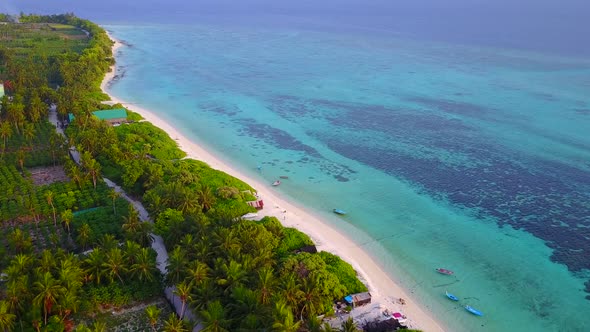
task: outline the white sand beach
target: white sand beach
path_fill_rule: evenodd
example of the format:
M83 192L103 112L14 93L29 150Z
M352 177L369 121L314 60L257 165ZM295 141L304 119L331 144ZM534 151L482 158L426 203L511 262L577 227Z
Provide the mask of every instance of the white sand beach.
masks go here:
M318 217L310 213L305 209L280 197L272 188L269 183L264 183L249 177L234 166L223 163L220 159L185 137L176 129L149 110L130 104L111 95L112 102L120 103L131 110L140 114L148 121L167 132L170 137L176 140L180 148L186 152L188 157L204 161L213 168L223 171L246 182L257 190L259 195L264 199L265 207L258 215L276 216L286 226L296 228L310 236L316 244L319 250L327 251L338 255L351 264L366 282L372 297L372 305L356 309L366 311L372 307L380 316L380 309L386 309L390 312L399 311L408 317L409 327L429 332L444 331L442 325L428 313L403 289L363 250L352 240L337 230L329 226ZM102 90L108 93L107 88L116 73L114 65L112 69L105 77L101 85ZM113 49L114 55L123 44L110 36L115 42ZM399 304L398 298L404 298L405 305Z

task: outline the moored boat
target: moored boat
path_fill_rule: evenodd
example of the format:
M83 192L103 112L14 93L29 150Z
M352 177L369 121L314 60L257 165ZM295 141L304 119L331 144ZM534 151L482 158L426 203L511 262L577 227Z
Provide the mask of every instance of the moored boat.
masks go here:
M340 215L345 215L347 212L343 210L339 209L333 209L333 212Z
M274 182L273 181L272 186L279 186L281 183L282 182L278 180Z
M478 316L483 316L483 313L480 311L466 304L464 308L471 313Z
M445 292L446 296L450 299L454 301L459 301L459 298L452 294L447 292L446 290Z
M281 179L287 179L290 177L286 176L282 175L284 176L280 176Z
M452 275L455 273L452 271L447 269L441 268L437 268L436 271L442 274L448 275Z

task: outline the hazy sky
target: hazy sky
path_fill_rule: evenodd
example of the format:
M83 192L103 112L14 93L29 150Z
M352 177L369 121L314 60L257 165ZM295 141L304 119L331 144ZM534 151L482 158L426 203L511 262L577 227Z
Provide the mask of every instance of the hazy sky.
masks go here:
M590 0L0 0L0 11L16 13L21 11L43 13L73 12L82 17L91 19L101 23L195 21L202 15L217 16L220 20L232 16L253 20L270 15L286 15L300 19L311 19L349 26L354 26L379 29L433 39L498 46L518 47L581 55L590 56L589 34L590 30Z

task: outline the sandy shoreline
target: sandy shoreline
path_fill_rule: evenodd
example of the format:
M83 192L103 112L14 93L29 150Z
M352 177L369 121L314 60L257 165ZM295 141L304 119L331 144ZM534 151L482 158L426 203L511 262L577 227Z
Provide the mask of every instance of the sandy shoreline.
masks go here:
M251 178L241 172L237 169L224 163L216 157L184 136L176 129L150 111L135 105L131 105L109 94L113 102L121 104L144 117L148 121L167 132L170 137L176 140L180 148L187 153L187 157L204 161L213 168L220 170L244 181L256 189L265 202L265 207L258 215L276 216L285 226L296 228L310 236L317 245L318 249L333 253L341 257L352 265L366 282L372 297L372 305L366 306L363 310L371 308L386 308L391 312L399 311L405 314L409 320L409 327L429 332L444 331L441 324L427 313L389 276L380 267L365 251L361 249L350 239L325 223L318 217L278 196L269 184ZM116 74L115 65L110 72L106 74L101 85L102 90L107 93L108 84ZM112 55L116 56L117 49L124 45L110 35L108 36L115 41ZM399 297L405 299L405 305L398 304Z

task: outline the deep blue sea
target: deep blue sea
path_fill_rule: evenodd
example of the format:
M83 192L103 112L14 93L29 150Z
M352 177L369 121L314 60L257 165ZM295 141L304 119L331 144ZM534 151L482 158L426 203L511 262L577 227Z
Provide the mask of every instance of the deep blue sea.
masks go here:
M110 92L123 99L154 111L191 138L218 154L222 159L269 183L283 175L290 177L277 190L322 215L329 223L344 230L372 255L451 331L587 331L590 325L590 294L584 291L590 272L590 60L546 55L533 52L407 39L390 35L312 30L282 26L273 28L197 23L192 24L106 25L115 37L129 44L117 53L118 77ZM486 314L481 318L474 317L444 297L445 289ZM453 278L435 273L436 266L455 270ZM350 212L342 219L329 213L335 206Z

